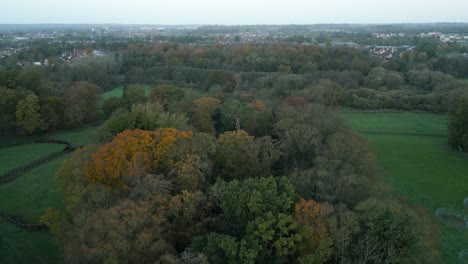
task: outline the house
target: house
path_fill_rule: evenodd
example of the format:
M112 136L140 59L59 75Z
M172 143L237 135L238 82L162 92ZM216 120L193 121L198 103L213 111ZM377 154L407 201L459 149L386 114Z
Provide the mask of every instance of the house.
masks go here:
M95 50L93 51L93 55L98 56L102 56L107 55L107 52L103 51Z

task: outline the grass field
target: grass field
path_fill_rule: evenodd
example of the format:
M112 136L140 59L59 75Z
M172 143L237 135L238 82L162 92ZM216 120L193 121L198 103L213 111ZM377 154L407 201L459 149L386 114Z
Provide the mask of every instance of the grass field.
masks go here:
M395 133L402 133L402 135L371 134L361 133L364 138L368 140L376 153L379 171L393 188L395 192L411 202L424 207L434 213L436 208L445 207L461 210L463 198L468 195L468 155L454 152L447 146L447 139L443 137L433 137L409 135L403 135L405 133L428 133L447 134L446 124L447 124L446 116L440 115L420 113L358 113L344 112L342 116L356 131L373 131ZM434 229L443 228L439 239L443 263L457 263L456 258L462 247L468 248L468 238L461 232L437 224Z
M7 212L12 215L21 216L27 223L39 223L39 218L43 213L45 208L50 207L61 208L60 197L54 181L55 172L59 169L63 161L72 154L67 154L26 173L14 181L6 184L0 185L0 210ZM33 232L20 229L8 223L0 221L0 263L58 263L58 250L51 234L46 231L39 231Z
M105 100L111 97L121 97L123 94L123 86L119 86L115 88L102 94L101 97L104 101ZM145 93L147 96L151 88L151 86L149 85L143 84L145 85L139 85L142 86L144 88L145 92Z
M91 144L97 142L97 138L96 134L100 127L85 126L87 127L83 127L71 130L63 131L57 131L46 136L49 138L63 140L67 141L74 146L78 146Z
M0 173L3 173L9 170L28 163L34 160L51 153L63 149L66 145L58 144L38 143L36 144L28 144L5 148L0 149Z
M24 264L29 263L59 263L59 253L51 234L47 231L30 232L17 228L10 224L0 220L0 263Z
M12 215L22 216L27 223L38 223L40 217L43 213L45 208L50 207L61 208L60 196L53 179L58 170L65 159L69 158L73 154L68 154L32 170L22 175L12 182L6 184L0 185L0 211L4 211ZM59 252L51 234L47 231L29 232L18 228L4 221L0 221L0 263L13 263L17 264L28 263L57 263L59 260ZM48 154L50 149L46 147L61 149L64 145L52 144L30 144L13 147L0 149L0 160L4 163L4 159L8 159L12 163L11 166L15 166L13 161L18 159L25 162L36 157L31 154L26 155L27 152L36 153L38 157ZM73 145L87 145L95 142L95 134L99 127L84 127L84 128L67 131L50 133L47 137L69 141ZM1 169L3 172L5 164L2 164Z
M358 112L344 112L342 115L345 120L356 130L381 132L402 133L413 133L436 134L440 134L447 135L447 119L445 115L432 114L426 113L414 113L410 112L392 113L359 112Z
M55 185L54 180L55 173L60 167L65 158L70 157L71 153L56 159L55 159L39 167L25 173L12 182L0 185L0 210L13 215L19 215L24 217L24 220L30 223L39 223L39 217L43 214L45 207L51 207L60 208L61 206L59 194Z

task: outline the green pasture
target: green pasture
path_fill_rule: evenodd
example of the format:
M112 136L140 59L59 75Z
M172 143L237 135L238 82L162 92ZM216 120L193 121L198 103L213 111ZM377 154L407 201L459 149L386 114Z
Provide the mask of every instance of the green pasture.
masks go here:
M0 210L15 216L21 216L27 223L38 223L46 207L62 208L60 196L54 181L54 177L64 160L68 158L73 154L62 156L25 173L12 182L0 185ZM39 231L33 232L20 229L4 221L0 221L0 263L57 263L59 259L59 251L50 233L46 231ZM0 157L3 171L4 163L14 168L19 160L26 163L37 157L45 156L50 152L48 148L63 148L63 145L55 144L29 144L0 149ZM78 129L54 132L45 136L51 138L65 140L74 145L86 145L96 142L95 134L99 127L84 127ZM32 153L37 153L34 157Z
M11 136L0 136L0 148L6 148L23 144L30 144L35 143L33 142L40 137L37 136L26 136L16 137L12 138Z
M61 206L59 194L54 181L54 177L56 172L60 167L65 158L70 157L72 154L67 154L44 164L23 174L13 181L5 184L0 185L0 210L16 216L21 216L29 223L38 223L40 217L43 213L45 208L50 207L60 208Z
M447 118L445 115L425 113L401 112L384 113L368 112L352 112L346 111L341 115L352 128L358 131L387 132L394 133L412 133L435 134L447 135Z
M96 134L100 127L86 126L83 127L64 131L58 131L47 135L48 138L63 140L68 142L74 146L80 146L85 145L92 144L97 142L97 136Z
M9 263L13 264L46 263L59 263L59 253L52 236L48 231L40 231L32 232L20 229L4 221L0 220L0 263L9 264Z
M104 101L105 100L111 97L121 97L123 94L123 86L119 86L115 88L102 94L101 97ZM145 93L147 96L152 86L144 84L143 85L139 85L142 86L144 88L145 92Z
M358 113L346 112L341 115L349 125L357 131L367 131L387 132L391 134L370 134L361 132L362 136L367 139L377 156L377 164L380 173L393 188L395 193L409 201L424 207L430 211L430 215L434 215L435 210L440 207L447 207L463 211L462 202L464 197L468 195L468 155L452 151L448 146L446 137L433 137L403 134L425 133L447 134L447 117L443 115L420 113ZM468 237L461 232L435 223L434 228L434 235L441 229L439 240L443 263L457 263L456 259L459 251L464 247L468 249ZM390 133L401 133L401 135L395 135Z
M38 223L41 215L47 207L61 208L60 196L54 182L55 173L60 167L63 161L72 155L68 154L57 159L51 161L22 175L12 182L6 184L0 185L0 210L15 216L20 216L25 221L29 223ZM26 231L18 228L4 221L0 221L0 259L0 263L58 263L59 254L58 249L53 239L53 237L48 231Z
M63 149L66 146L61 144L39 143L33 144L28 144L5 148L0 148L0 173L3 173L9 170L23 165L59 150Z

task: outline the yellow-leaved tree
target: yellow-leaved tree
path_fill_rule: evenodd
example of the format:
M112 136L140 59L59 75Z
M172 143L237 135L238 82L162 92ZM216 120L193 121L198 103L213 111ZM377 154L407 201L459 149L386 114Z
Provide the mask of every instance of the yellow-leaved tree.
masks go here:
M192 132L186 132L171 128L164 128L156 131L132 130L126 130L114 137L112 141L104 145L100 148L92 155L92 159L86 162L84 170L87 180L91 182L98 182L112 187L121 188L128 188L129 178L138 174L153 172L160 172L172 164L171 160L166 158L165 154L174 144L179 138L192 138Z

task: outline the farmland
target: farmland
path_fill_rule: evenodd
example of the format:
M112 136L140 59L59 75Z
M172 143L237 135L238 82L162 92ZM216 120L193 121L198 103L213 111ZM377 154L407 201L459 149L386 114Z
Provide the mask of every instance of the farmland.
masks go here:
M67 154L42 165L25 173L12 182L0 185L0 210L21 218L28 223L39 223L39 218L47 207L61 208L60 196L54 182L54 175L65 159L69 158L72 154ZM57 263L59 258L59 251L50 233L46 231L37 231L33 232L20 229L4 221L0 221L0 263ZM59 144L26 144L0 149L0 156L3 164L1 165L2 171L14 167L19 166L64 147ZM94 142L97 127L84 127L76 130L52 133L46 137L68 141L74 145L86 145Z
M363 137L368 140L371 146L377 155L377 165L380 173L388 184L392 186L395 193L414 204L422 206L430 211L433 216L436 208L444 207L462 210L462 200L467 195L468 185L467 177L468 169L467 155L454 152L447 146L447 138L442 135L447 134L446 126L447 120L446 116L426 113L397 113L345 112L341 115L352 128L360 132ZM468 242L460 231L434 224L434 234L439 228L443 228L439 239L444 263L456 263L456 257L461 248L467 246Z

